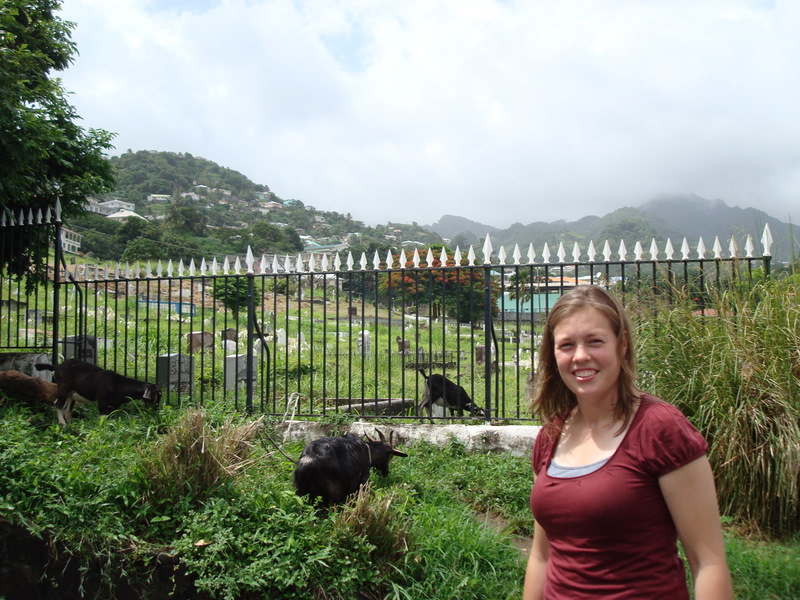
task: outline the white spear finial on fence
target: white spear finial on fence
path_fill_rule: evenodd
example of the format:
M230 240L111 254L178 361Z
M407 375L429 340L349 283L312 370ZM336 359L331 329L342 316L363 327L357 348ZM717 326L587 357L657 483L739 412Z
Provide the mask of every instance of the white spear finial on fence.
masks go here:
M439 258L441 265L441 266L446 267L449 259L446 248L442 246L441 253Z
M590 240L587 253L588 255L589 262L591 263L595 262L596 252L595 246L594 245L593 240Z
M687 240L684 236L681 248L682 258L682 260L689 260L690 258L689 254L690 252L690 248Z
M354 262L354 258L352 254L352 251L348 250L347 258L346 260L346 264L348 271L352 271L353 269Z
M641 262L643 253L643 249L642 245L640 241L637 241L634 248L634 258L635 262Z
M625 244L624 240L621 239L618 251L620 261L624 262L625 261L627 260L627 248Z
M36 214L36 224L38 224L38 225L42 224L42 213L41 208L38 208Z
M268 266L268 260L266 254L262 254L260 262L260 273L264 274L267 270Z
M374 253L373 260L373 266L374 270L379 270L380 266L380 261L381 263L379 256L377 249L376 249ZM391 266L390 262L387 262L387 268L390 268Z
M474 266L476 259L476 255L474 250L473 245L470 245L468 253L468 265L470 266Z
M487 234L485 240L482 252L483 256L484 264L491 264L491 256L493 249L490 238L489 234Z
M715 241L713 245L714 259L722 259L722 246L718 236L716 236Z
M167 268L166 270L168 278L172 278L173 276L173 266L172 259L169 259L167 264ZM227 258L226 260L226 266L227 264Z
M322 255L321 264L321 271L326 272L329 270L329 262L328 255L329 254L325 253Z
M359 264L361 268L362 271L367 270L368 262L365 252L362 251L361 256L359 260Z
M550 260L551 254L548 243L546 241L543 248L542 256L543 254L543 262L546 264L550 264Z
M402 268L406 268L408 261L406 253L404 249L401 249L401 250L399 258L399 267Z
M455 253L454 256L454 262L456 266L460 266L462 261L462 255L459 247L456 247Z
M656 261L657 259L658 253L658 249L657 244L655 238L652 238L650 247L650 251L651 260Z
M284 267L284 272L288 273L292 272L292 266L291 264L289 255L287 253L284 258L284 262L283 269Z
M579 263L580 261L581 250L577 241L576 240L573 246L572 255L573 260L575 263Z
M46 224L50 224L52 221L52 214L50 206L49 205L46 209L44 218Z
M316 271L317 264L316 259L316 254L312 252L309 256L308 265L308 271L312 273Z
M188 268L190 277L193 277L195 273L195 265L193 257L190 261L189 267Z
M762 236L761 241L763 249L763 256L771 256L771 247L773 243L773 239L770 228L768 222L765 226Z
M412 257L412 262L414 266L414 268L419 268L420 262L421 264L421 259L417 248L415 248Z
M703 240L701 236L700 238L697 247L696 251L699 259L705 259L706 248Z
M665 250L665 254L666 260L670 261L673 260L674 254L675 251L672 243L670 238L668 238L666 243Z
M254 273L254 269L255 259L250 245L248 245L246 253L246 258L247 274Z
M611 258L611 253L610 244L608 240L606 240L604 244L603 250L602 252L604 257L604 261L606 262L610 262Z
M334 270L338 272L340 272L341 271L342 263L340 255L338 251L337 251L334 258Z
M501 246L499 251L498 254L498 263L501 265L505 265L507 256L506 254L505 247Z
M59 198L56 199L55 208L55 218L56 222L61 222L61 218L62 208L61 203Z
M527 254L528 260L528 264L534 264L536 255L535 256L535 251L533 242L532 241L529 245Z
M557 256L560 264L565 262L566 252L564 248L563 242L562 240L559 244L557 252Z
M753 258L753 253L755 250L755 246L754 239L752 235L748 234L745 246L746 254L746 258Z
M729 244L729 251L731 258L738 258L739 250L735 237L731 237Z
M521 255L522 257L521 252L518 244L515 243L515 245L512 257L515 265L520 265Z
M434 262L434 258L432 250L430 247L428 247L425 261L428 267L432 267Z
M277 255L278 254L274 254L271 269L273 274L281 272L280 271L280 266Z
M303 258L301 253L298 253L295 263L295 268L296 272L301 273L305 272L305 267Z
M151 263L149 259L148 259L145 264L145 278L151 278L152 276L152 272Z

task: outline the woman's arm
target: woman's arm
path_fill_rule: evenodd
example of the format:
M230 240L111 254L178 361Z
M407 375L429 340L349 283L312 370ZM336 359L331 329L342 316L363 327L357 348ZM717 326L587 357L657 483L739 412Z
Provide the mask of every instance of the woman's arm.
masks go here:
M731 578L726 559L718 505L712 470L708 458L704 456L661 477L659 483L688 560L693 577L696 600L732 600L733 595Z
M531 546L525 578L523 593L523 600L541 600L543 597L544 585L546 573L546 565L549 554L549 541L544 531L538 523L535 523L533 541Z

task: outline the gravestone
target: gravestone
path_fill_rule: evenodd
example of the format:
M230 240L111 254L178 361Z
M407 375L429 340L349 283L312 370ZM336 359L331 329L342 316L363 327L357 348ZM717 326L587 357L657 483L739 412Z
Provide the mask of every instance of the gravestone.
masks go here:
M225 389L228 390L235 388L238 383L247 382L247 354L231 354L224 357L224 373ZM253 368L252 380L255 381L256 371L255 361L252 360Z
M192 392L193 386L194 358L188 355L177 353L158 355L156 365L156 383L163 391Z
M485 347L478 343L475 347L475 356L476 364L481 365L485 363Z
M361 330L358 335L357 339L357 343L359 351L362 356L366 356L370 355L371 351L371 332L368 330Z
M96 337L86 334L78 335L66 336L60 340L64 360L72 358L76 358L92 364L97 364L97 350L98 342Z
M186 334L187 344L187 353L191 354L199 350L213 349L214 337L213 333L202 331L194 331Z

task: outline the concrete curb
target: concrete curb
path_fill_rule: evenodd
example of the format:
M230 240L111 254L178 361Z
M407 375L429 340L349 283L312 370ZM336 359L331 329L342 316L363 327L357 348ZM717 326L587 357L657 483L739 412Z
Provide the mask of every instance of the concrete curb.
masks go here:
M539 432L540 426L503 425L499 426L483 425L436 425L416 424L376 425L370 422L359 421L342 428L310 421L289 421L284 424L284 441L301 441L308 442L321 437L350 433L360 436L368 434L374 438L376 429L380 429L386 435L393 431L393 444L398 447L409 446L423 440L438 446L444 446L454 439L462 443L469 451L484 452L506 452L518 456L530 456L534 440Z

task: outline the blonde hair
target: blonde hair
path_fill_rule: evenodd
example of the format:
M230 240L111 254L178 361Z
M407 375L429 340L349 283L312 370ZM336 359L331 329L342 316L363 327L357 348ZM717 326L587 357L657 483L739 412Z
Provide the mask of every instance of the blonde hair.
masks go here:
M552 308L545 324L536 373L536 382L530 404L531 412L539 418L546 430L551 430L571 410L577 405L577 399L565 384L560 376L555 356L554 330L562 320L582 310L589 308L595 309L605 316L616 336L621 367L618 382L617 401L614 410L615 421L621 421L621 430L627 426L635 410L636 402L639 393L634 384L635 376L635 356L629 321L619 300L604 288L593 285L580 285L565 293Z

